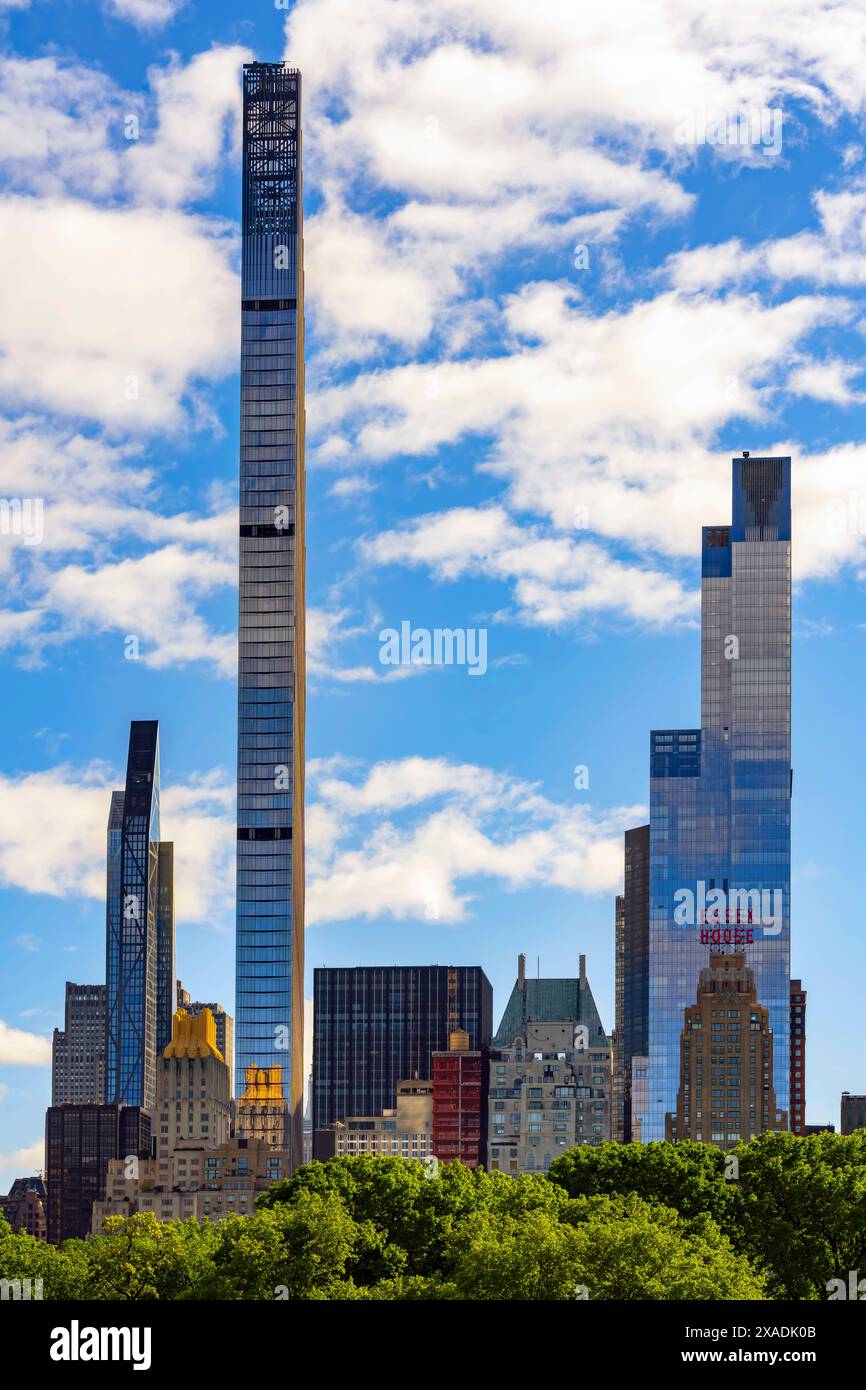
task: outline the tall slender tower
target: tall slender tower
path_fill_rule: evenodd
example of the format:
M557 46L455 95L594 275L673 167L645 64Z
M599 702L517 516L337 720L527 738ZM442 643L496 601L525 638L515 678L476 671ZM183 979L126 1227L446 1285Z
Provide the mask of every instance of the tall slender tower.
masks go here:
M632 1075L634 1058L646 1058L648 1043L649 896L650 826L645 825L626 831L624 837L624 894L616 899L615 967L614 1130L614 1137L621 1142L630 1142L635 1137L632 1124Z
M241 1131L244 1095L267 1085L274 1121L268 1141L288 1149L292 1169L302 1161L304 874L305 624L304 316L301 163L301 74L281 64L254 64L244 67L243 118L243 183L238 781L235 1067ZM274 1070L278 1068L283 1105L276 1104Z
M712 955L729 950L742 955L756 987L757 1003L768 1010L773 1075L748 1080L748 1095L742 1095L742 1078L715 1042L729 1031L721 1017L714 1020L712 1043L688 1083L703 1140L725 1146L768 1129L787 1128L789 1105L791 734L791 459L744 456L733 460L733 524L704 527L702 555L701 729L655 730L651 735L648 1076L640 1123L643 1140L664 1139L669 1115L676 1115L685 1011L694 1005L702 972ZM692 1104L685 1095L680 1110Z
M125 790L113 792L108 827L106 991L106 1100L111 1103L150 1108L155 1104L157 1057L171 1036L172 996L174 985L174 923L172 907L172 845L160 842L160 778L158 721L131 721Z

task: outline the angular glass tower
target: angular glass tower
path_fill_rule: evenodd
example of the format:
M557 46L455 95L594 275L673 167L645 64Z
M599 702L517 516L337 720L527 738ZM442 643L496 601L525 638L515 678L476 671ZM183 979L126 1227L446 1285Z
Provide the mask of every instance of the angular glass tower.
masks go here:
M108 825L106 1005L106 1096L109 1103L151 1108L156 1102L156 1057L170 1039L175 967L172 867L172 845L160 843L159 799L160 793L158 721L131 721L125 790L113 792Z
M758 1002L768 1008L773 1038L773 1077L776 1107L769 1106L770 1090L758 1076L743 1098L721 1064L712 1065L709 1046L700 1071L689 1082L699 1092L703 1142L729 1143L745 1113L744 1139L767 1128L786 1128L789 1105L789 1064L791 724L791 537L790 458L749 458L733 459L733 524L703 528L702 558L701 729L651 732L648 1083L640 1118L642 1140L664 1139L666 1116L676 1111L684 1010L694 1004L700 975L712 951L742 951L756 983Z
M236 1091L240 1102L248 1085L273 1089L273 1068L279 1066L285 1109L268 1140L289 1149L291 1167L300 1163L302 1151L303 1046L305 624L305 538L303 253L301 199L301 74L281 64L249 64L244 68L240 496L240 574L236 970Z

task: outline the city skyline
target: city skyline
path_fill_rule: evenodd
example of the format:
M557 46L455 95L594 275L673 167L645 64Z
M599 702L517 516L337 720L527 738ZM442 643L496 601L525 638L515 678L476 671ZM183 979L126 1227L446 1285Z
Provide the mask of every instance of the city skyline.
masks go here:
M148 32L85 5L77 29L59 12L50 51L38 6L9 14L8 100L35 139L28 159L7 158L8 296L0 398L7 444L0 496L23 501L0 509L0 550L9 580L0 634L9 729L0 800L0 913L10 968L0 990L0 1187L37 1165L54 1027L63 1027L64 982L104 980L105 818L131 720L160 719L162 764L161 830L173 844L178 973L197 1000L220 1000L236 1020L236 1075L242 1076L242 1011L234 1000L237 831L287 829L234 817L237 716L235 639L238 526L265 524L237 514L237 458L243 64L283 53L304 72L311 449L306 1009L315 969L429 960L484 968L500 1013L520 950L532 976L569 978L584 952L604 1026L614 1026L614 899L622 890L622 833L648 819L647 732L695 727L700 525L727 517L730 454L793 459L795 791L790 969L809 992L808 1122L836 1121L840 1091L863 1092L857 986L866 958L849 906L866 887L858 844L866 497L858 275L862 158L856 100L811 34L797 38L815 88L754 29L751 64L720 84L712 37L702 66L687 37L663 34L683 106L703 111L762 102L785 113L771 143L726 147L646 87L610 98L579 76L599 57L598 34L534 33L513 6L458 38L433 18L425 53L410 43L416 0L390 31L373 18L362 45L350 31L332 46L326 0L311 0L288 13L248 18L241 34L224 5ZM451 665L386 665L382 632L454 633ZM63 292L44 319L31 270L62 261ZM492 53L527 105L498 101ZM278 1023L297 1029L302 1008L298 972ZM285 766L298 804L291 747L254 764ZM245 308L248 331L276 327L253 316L294 311ZM468 658L484 633L484 672Z

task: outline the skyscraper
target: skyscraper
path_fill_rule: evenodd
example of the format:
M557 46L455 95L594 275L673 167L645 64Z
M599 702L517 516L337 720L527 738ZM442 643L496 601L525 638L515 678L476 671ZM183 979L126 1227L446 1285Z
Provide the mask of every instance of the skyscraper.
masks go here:
M197 1016L178 1009L174 1016L172 1036L158 1060L156 1148L158 1157L163 1157L182 1140L200 1140L207 1147L215 1147L229 1139L231 1124L230 1091L228 1067L217 1045L215 1019L206 1007Z
M787 1115L777 1110L773 1082L773 1039L766 1007L757 1001L754 978L743 953L711 953L708 965L700 971L695 1003L685 1010L681 1042L680 1079L675 1112L666 1115L667 1140L691 1140L729 1149L765 1130L786 1128Z
M234 1019L218 1001L193 1001L189 992L183 988L182 982L177 980L176 1007L194 1015L200 1014L206 1008L212 1013L216 1031L216 1044L229 1069L230 1094L233 1094L234 1075L233 1070L234 1048Z
M313 1126L317 1132L351 1116L375 1116L395 1107L398 1082L431 1077L433 1053L448 1050L451 1031L459 1026L468 1033L470 1050L477 1051L489 1047L492 1029L492 987L479 966L316 968L314 976Z
M156 910L157 942L157 1022L156 1049L158 1058L172 1037L173 1017L175 1010L175 932L174 909L174 846L172 842L160 841L158 848L158 860Z
M639 1116L643 1141L665 1138L666 1117L676 1111L680 1071L680 1042L687 1008L695 1003L700 975L711 953L730 948L743 953L756 985L757 1002L767 1008L773 1039L773 1090L778 1111L768 1117L771 1129L789 1109L790 746L791 562L790 458L744 457L733 460L733 524L704 528L702 553L701 728L651 732L648 1078L645 1104ZM733 1132L722 1095L705 1095L717 1131ZM730 1119L740 1119L738 1105Z
M52 1053L52 1106L67 1103L101 1103L105 1101L106 1005L106 985L79 985L67 981L65 1000L65 1025L63 1030L54 1029Z
M154 1154L133 1165L120 1157L108 1161L104 1192L94 1201L91 1230L100 1234L107 1216L128 1216L136 1211L151 1212L160 1220L215 1220L233 1213L251 1214L256 1193L287 1175L288 1157L286 1151L248 1138L231 1138L230 1072L217 1044L216 1020L205 1005L196 1015L181 1008L174 1014L172 1037L159 1059L154 1130Z
M615 1031L614 1064L614 1137L621 1142L630 1142L634 1137L632 1125L632 1066L634 1057L646 1057L648 1043L649 897L650 826L646 825L626 831L624 837L624 894L617 898L616 914Z
M286 1106L273 1111L289 1117L277 1142L289 1148L292 1167L302 1160L303 1060L305 609L304 329L301 170L301 74L281 64L254 64L244 68L240 493L240 556L236 973L236 1092L243 1099L247 1078L266 1072L270 1092L275 1067Z
M113 1104L64 1104L47 1109L45 1139L46 1172L48 1195L47 1240L55 1244L69 1238L84 1238L90 1235L93 1203L105 1197L108 1167L111 1160L147 1159L151 1146L151 1117L143 1108Z
M160 794L158 721L131 721L125 790L112 794L108 828L106 1010L106 1098L109 1103L150 1108L155 1104L157 1058L170 1038L175 985L173 891L171 877L172 846L160 842L159 798Z

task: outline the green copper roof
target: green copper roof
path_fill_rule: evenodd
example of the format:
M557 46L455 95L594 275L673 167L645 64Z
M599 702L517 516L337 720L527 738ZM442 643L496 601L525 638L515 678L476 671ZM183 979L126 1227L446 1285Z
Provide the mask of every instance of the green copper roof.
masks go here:
M589 984L585 980L582 988L579 978L549 979L534 979L526 978L522 987L516 981L492 1044L495 1048L510 1046L515 1036L524 1036L527 1022L538 1021L569 1021L586 1024L589 1029L590 1045L602 1044L607 1040Z

